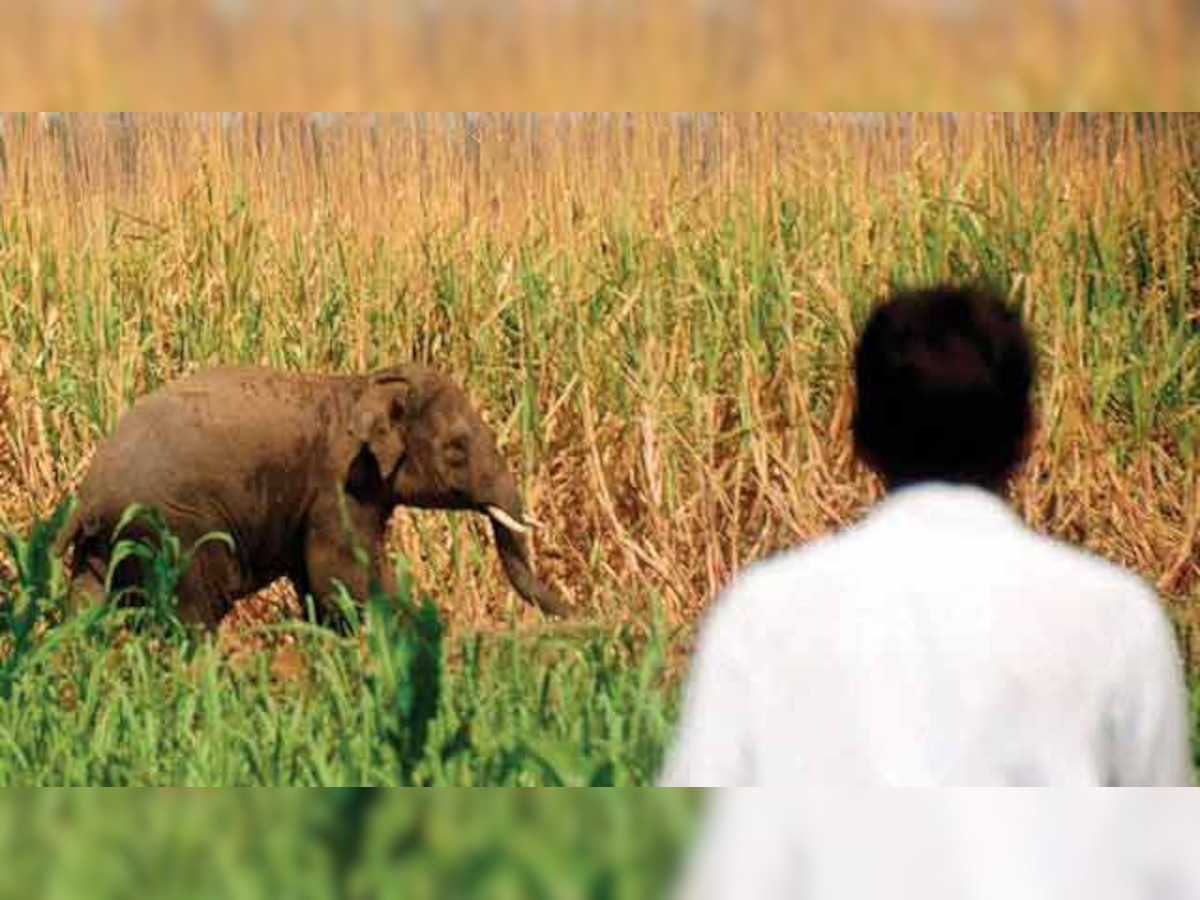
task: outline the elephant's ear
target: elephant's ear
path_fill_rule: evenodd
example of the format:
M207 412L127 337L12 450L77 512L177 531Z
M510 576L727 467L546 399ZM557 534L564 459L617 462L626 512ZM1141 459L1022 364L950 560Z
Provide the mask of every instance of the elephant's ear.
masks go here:
M386 479L393 473L404 455L407 421L412 403L413 386L408 379L398 375L387 375L376 378L362 394L352 415L351 428L357 449L356 460L365 448L377 465L380 476Z

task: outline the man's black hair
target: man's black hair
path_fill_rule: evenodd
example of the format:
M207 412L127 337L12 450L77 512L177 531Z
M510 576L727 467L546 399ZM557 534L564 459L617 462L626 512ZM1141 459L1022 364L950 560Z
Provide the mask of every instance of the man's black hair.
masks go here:
M855 356L857 398L852 430L858 454L893 487L918 481L937 480L1001 488L1022 463L1032 425L1033 349L1020 317L1000 296L987 287L942 285L930 288L898 291L875 309L862 332Z

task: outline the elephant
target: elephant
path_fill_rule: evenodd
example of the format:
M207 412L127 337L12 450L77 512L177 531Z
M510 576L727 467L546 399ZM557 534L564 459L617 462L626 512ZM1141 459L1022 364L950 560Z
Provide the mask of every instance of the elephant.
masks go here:
M525 535L536 523L524 516L516 480L504 465L493 434L457 383L435 369L412 363L357 375L305 374L252 366L218 366L174 381L141 398L120 418L113 433L99 446L78 491L77 504L58 542L62 555L70 548L70 598L104 597L115 528L132 503L154 508L183 547L196 546L195 556L177 584L178 616L183 623L213 629L239 599L286 575L302 597L311 593L319 621L333 622L337 581L361 602L373 580L394 589L392 569L386 564L385 539L390 515L397 506L476 511L489 517L502 566L519 596L551 615L565 618L571 610L531 569ZM141 577L138 560L126 557L112 574L114 589L135 586ZM233 541L202 540L213 532L226 534ZM153 540L147 531L129 536Z

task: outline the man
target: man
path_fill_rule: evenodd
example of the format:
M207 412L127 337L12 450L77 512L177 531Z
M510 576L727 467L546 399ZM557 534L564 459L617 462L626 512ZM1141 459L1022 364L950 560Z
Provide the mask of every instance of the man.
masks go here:
M883 478L889 495L863 522L835 536L752 566L718 599L706 620L687 687L680 729L660 780L668 786L1037 786L1190 785L1186 689L1171 627L1153 591L1119 567L1030 531L1002 499L1030 444L1034 358L1022 323L1003 301L985 290L942 287L900 293L876 309L863 332L854 361L858 396L852 431L858 455Z

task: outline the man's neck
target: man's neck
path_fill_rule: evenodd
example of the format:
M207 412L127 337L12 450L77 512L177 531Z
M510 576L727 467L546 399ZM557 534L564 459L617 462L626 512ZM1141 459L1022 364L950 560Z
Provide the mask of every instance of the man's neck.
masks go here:
M922 477L920 478L884 479L885 491L889 494L908 488L937 484L950 484L965 487L970 487L985 491L994 495L1007 502L1011 481L1007 478L997 481L966 479L959 477Z

